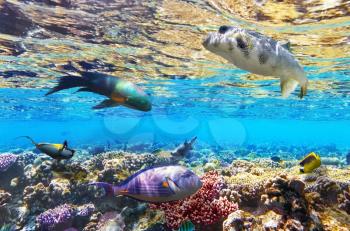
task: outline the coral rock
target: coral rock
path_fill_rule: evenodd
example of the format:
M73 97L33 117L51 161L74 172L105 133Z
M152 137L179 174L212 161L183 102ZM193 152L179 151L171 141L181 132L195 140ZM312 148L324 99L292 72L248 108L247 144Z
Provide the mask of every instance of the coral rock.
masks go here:
M341 189L337 182L327 177L323 176L322 176L317 179L317 180L314 185L310 186L305 189L306 192L315 192L319 193L321 197L325 202L329 204L336 203L337 201L338 193L339 195L341 193Z
M256 223L257 223L255 219L252 217L246 217L244 216L244 212L240 210L237 210L229 215L227 219L224 221L223 226L223 231L252 231L257 229Z
M0 172L4 172L8 170L14 163L16 163L18 156L13 154L1 154L0 157Z
M350 215L350 192L344 191L344 193L340 200L340 203L339 208L343 210L348 214Z

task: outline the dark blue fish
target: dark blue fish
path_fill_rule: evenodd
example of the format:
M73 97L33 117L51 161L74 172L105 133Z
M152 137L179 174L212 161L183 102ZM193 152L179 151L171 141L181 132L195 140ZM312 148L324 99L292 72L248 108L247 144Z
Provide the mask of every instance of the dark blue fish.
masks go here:
M27 136L22 136L17 138L21 138L21 137L29 139L35 146L41 152L46 154L52 158L59 160L68 159L72 158L74 156L75 150L68 148L68 144L65 140L63 144L39 143L36 143L31 137Z
M280 157L276 156L272 156L271 159L272 161L280 163L282 161Z
M182 144L179 146L173 151L170 153L174 156L184 157L185 156L192 150L193 150L193 145L195 142L197 138L195 135L189 142L187 140Z
M191 171L182 166L167 166L163 167L158 167L146 169L140 171L131 176L118 186L114 186L108 183L102 182L96 182L88 184L90 185L95 185L104 188L107 195L124 195L141 201L152 202L165 202L179 200L183 199L195 193L203 185L199 177Z

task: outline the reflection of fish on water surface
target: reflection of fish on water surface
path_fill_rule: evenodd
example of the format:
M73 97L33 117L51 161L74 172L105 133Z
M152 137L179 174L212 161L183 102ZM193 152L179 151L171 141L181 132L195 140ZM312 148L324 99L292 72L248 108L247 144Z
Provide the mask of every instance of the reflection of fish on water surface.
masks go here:
M202 183L199 177L191 171L184 167L175 165L176 166L169 166L149 168L141 170L128 178L118 186L114 186L108 183L102 182L96 182L88 184L103 187L108 196L117 195L124 195L141 201L152 202L163 202L179 200L196 193L202 185Z

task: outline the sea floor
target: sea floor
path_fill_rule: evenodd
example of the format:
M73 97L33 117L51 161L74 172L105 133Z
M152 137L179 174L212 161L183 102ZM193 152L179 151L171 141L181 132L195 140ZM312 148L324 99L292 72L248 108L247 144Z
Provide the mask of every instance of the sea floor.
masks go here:
M0 154L0 222L1 230L113 230L177 230L184 221L190 220L195 224L196 230L222 230L226 231L243 230L350 230L350 167L329 159L311 174L299 174L299 168L296 160L288 160L278 163L268 158L260 158L248 160L236 159L229 163L211 157L208 162L203 156L196 161L176 158L166 151L138 154L120 151L113 151L87 156L81 155L69 160L59 162L41 154L37 154L30 151L24 151L16 154L4 153ZM88 182L101 181L117 184L132 174L146 167L177 164L186 166L202 177L203 187L194 195L183 201L152 205L121 196L108 197L100 189L87 185Z

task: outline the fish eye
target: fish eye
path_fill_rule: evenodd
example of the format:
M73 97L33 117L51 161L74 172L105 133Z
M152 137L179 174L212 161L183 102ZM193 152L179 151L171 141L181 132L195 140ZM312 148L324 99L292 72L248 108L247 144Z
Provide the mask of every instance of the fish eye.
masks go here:
M192 172L188 171L185 172L185 174L184 172L182 176L184 177L188 177L192 176Z
M219 29L219 33L222 34L226 33L229 29L229 27L224 25L225 26L221 26Z

